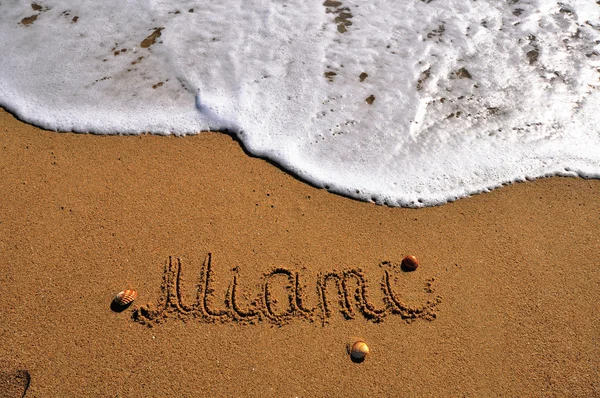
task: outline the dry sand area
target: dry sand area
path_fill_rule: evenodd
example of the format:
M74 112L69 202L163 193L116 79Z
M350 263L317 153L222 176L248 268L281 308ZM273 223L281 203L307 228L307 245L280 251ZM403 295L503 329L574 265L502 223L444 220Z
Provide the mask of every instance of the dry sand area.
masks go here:
M528 396L600 396L600 181L575 178L552 178L517 184L434 208L417 209L389 208L341 197L307 185L265 161L248 156L230 136L210 132L184 138L153 136L101 136L43 131L0 112L0 397L124 397L245 396L254 397L389 396L439 397ZM111 311L111 299L122 289L136 289L140 297L125 311ZM362 363L351 361L346 345L358 339L366 340L371 352ZM408 253L419 257L420 267L407 273L397 265Z

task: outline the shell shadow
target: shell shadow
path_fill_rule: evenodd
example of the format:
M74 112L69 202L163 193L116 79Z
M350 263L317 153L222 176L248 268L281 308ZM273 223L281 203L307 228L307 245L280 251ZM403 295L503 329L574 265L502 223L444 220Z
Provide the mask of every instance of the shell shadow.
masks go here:
M402 271L408 273L413 272L417 269L413 268L409 268L408 266L406 266L404 262L402 262L400 267Z
M126 305L123 305L119 304L113 300L110 305L110 309L114 312L115 312L119 313L124 311L130 307L132 303L131 302Z
M363 362L364 362L366 357L360 358L356 358L351 355L350 356L350 357L353 363L355 363L359 364Z

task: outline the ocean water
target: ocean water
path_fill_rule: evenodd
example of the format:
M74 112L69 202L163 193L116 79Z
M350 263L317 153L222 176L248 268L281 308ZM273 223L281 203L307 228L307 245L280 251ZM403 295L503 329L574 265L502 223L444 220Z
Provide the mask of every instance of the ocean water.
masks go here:
M215 0L211 1L47 0L36 2L0 0L0 104L27 122L52 130L116 134L194 134L208 129L235 133L249 152L271 160L313 184L355 198L395 206L419 207L440 204L516 181L555 174L600 178L600 7L595 0L339 0Z

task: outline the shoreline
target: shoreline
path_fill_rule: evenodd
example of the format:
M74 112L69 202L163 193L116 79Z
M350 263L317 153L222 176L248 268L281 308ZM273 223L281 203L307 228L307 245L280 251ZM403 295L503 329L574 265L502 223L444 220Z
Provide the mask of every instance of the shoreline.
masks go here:
M248 156L230 136L213 132L183 138L158 136L103 136L43 131L0 111L0 285L4 293L0 299L0 381L17 391L30 374L27 396L302 396L395 395L418 396L592 396L600 394L600 344L598 340L600 297L600 181L556 176L512 185L439 206L417 209L384 207L343 197L307 185L263 160ZM341 305L338 298L352 296L354 285L340 291L335 282L326 286L331 311L326 328L317 316L314 322L204 322L202 310L148 327L133 320L135 312L178 295L177 305L193 306L197 297L208 298L209 310L226 310L232 287L239 282L240 309L246 312L257 296L263 295L260 310L285 315L299 295L283 270L300 279L304 308L323 306L317 286L327 273L339 274L360 269L368 280L368 293ZM390 315L379 323L358 314L369 305L382 306L388 296L382 286L389 265L390 285L399 301L421 304L439 295L435 319L413 321ZM135 289L140 295L131 307L117 314L110 309L111 299L122 289ZM181 289L164 288L167 259L182 259ZM351 361L345 346L358 339L367 341L371 352L362 364ZM422 264L413 273L393 269L405 255L416 255ZM212 253L214 272L211 286L197 287L210 278L202 271L207 253ZM266 308L266 276L277 270L269 287L270 310ZM434 278L435 293L427 293L427 282ZM350 305L356 317L343 316Z
M374 198L360 198L346 194L343 190L335 189L329 186L320 186L289 169L269 157L261 157L250 152L245 146L242 140L234 133L227 130L200 131L194 134L181 135L150 133L145 132L140 134L103 134L90 132L58 131L46 129L23 120L16 114L0 106L0 114L5 117L4 122L26 125L40 131L57 134L65 134L101 137L141 137L148 136L158 138L181 139L188 139L200 135L222 135L231 139L247 157L261 161L296 180L302 184L319 191L323 191L329 194L354 201L388 208L415 209L413 210L432 208L448 205L457 201L474 197L517 184L528 183L547 179L566 178L573 178L587 180L600 180L600 178L595 178L583 172L577 172L567 168L561 173L540 176L535 178L526 177L510 181L500 182L495 185L482 188L472 193L451 198L444 202L435 201L433 205L423 205L421 200L417 200L418 205L411 206L401 205L391 205L385 200L379 201Z

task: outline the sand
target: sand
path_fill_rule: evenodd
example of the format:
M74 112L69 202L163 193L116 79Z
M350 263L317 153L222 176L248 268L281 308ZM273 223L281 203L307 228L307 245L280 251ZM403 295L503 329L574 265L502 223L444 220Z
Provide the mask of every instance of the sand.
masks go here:
M236 141L226 135L211 132L183 138L154 136L100 136L42 131L0 110L0 390L7 396L54 397L94 396L101 397L261 396L302 397L337 396L600 396L600 181L575 178L551 178L513 185L438 207L421 209L390 208L351 200L307 185L265 161L248 156ZM140 296L131 306L117 313L111 309L111 299L122 289L136 289ZM361 339L368 343L370 354L361 363L350 360L346 345ZM398 263L408 254L417 256L421 264L414 272L403 272Z

